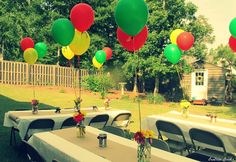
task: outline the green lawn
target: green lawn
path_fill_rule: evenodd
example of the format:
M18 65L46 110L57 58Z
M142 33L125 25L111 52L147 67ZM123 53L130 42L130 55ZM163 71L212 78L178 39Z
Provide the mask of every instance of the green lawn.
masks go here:
M4 120L4 113L10 110L13 110L19 108L31 108L30 102L33 97L33 91L31 86L19 86L1 85L0 83L0 119L2 124ZM73 101L75 97L73 89L65 88L46 88L36 87L35 90L36 94L36 98L40 101L40 109L51 107L50 108L58 107L65 108L69 108L73 107ZM10 129L2 126L1 123L0 128L1 143L0 152L0 157L4 157L0 161L9 162L24 161L24 157L17 152L14 148L9 146ZM222 118L235 119L236 121L236 106L190 106L190 113L199 114L216 113L218 117ZM132 119L134 123L130 125L131 131L135 131L139 129L138 110L138 104L131 99L112 99L111 104L112 108L117 109L123 109L128 110L132 112ZM141 106L141 113L143 118L149 115L156 114L164 113L173 110L181 111L177 103L165 103L156 105L152 104L148 104L146 101L142 101ZM103 106L103 101L100 96L93 93L86 92L82 91L82 107L93 106L91 105Z

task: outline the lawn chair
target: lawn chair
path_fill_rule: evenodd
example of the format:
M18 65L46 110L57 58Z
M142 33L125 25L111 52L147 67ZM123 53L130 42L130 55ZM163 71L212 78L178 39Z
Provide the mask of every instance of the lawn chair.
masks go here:
M190 129L189 134L190 135L193 146L193 148L195 152L196 153L212 157L213 158L221 159L236 158L231 154L227 153L223 142L220 138L213 133L203 130L195 128L191 128L193 129ZM205 144L207 145L204 148L198 147L198 150L195 141ZM217 147L218 149L214 149L213 147ZM220 149L223 151L221 151L217 150Z
M71 127L76 126L76 123L74 119L72 118L74 117L70 117L66 119L65 119L62 124L60 129L67 127Z
M181 155L183 155L183 151L187 150L188 153L190 153L189 150L190 146L187 143L183 134L182 130L176 125L170 122L159 120L156 123L156 125L158 132L159 139L163 140L163 135L162 133L163 131L168 138L167 142L170 148L170 151L174 153L176 152L180 152Z
M37 119L33 121L29 124L29 125L26 132L24 139L24 140L28 141L27 140L31 137L32 133L28 133L33 130L37 130L37 132L39 132L49 130L53 130L54 125L54 121L51 119Z
M170 152L170 149L168 143L162 140L158 139L152 139L152 143L151 146L165 151Z
M123 128L125 128L129 125L131 116L131 113L120 113L122 114L118 114L113 120L111 124L111 126Z
M106 126L102 129L105 131L113 134L121 137L128 138L125 133L125 131L117 127L110 126Z
M91 119L88 125L91 126L101 129L103 129L106 125L109 119L109 115L105 114L100 114L102 115L98 115Z
M39 153L36 148L35 148L26 141L24 140L22 140L23 147L25 150L28 157L31 162L46 162L46 161Z

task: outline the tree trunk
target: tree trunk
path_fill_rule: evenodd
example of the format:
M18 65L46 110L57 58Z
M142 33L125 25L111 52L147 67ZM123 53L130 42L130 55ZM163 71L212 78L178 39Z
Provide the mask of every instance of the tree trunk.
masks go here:
M137 74L135 74L134 81L134 85L133 92L136 97L137 95L138 90L137 85Z
M146 80L142 79L142 84L143 88L142 86L143 90L143 93L147 92L145 90L145 81Z
M57 53L58 58L57 56L58 59L57 64L59 67L60 63L59 59L60 55L60 48L58 46Z
M159 78L157 77L155 77L155 85L153 93L154 98L156 96L157 96L159 89Z

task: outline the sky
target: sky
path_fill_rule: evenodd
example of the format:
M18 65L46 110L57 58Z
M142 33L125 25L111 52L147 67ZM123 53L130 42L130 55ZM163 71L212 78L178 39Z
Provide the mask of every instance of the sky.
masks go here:
M208 46L210 48L214 48L221 44L228 44L229 36L230 38L229 25L230 21L235 17L236 17L236 0L186 0L193 2L198 8L197 16L198 15L203 15L208 19L208 23L212 25L213 29L214 29L215 41L213 44Z

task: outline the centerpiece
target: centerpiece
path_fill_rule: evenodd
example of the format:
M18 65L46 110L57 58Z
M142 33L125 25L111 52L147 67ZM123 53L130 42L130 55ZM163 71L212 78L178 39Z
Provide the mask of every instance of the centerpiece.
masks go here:
M80 97L77 97L74 101L75 104L74 109L76 112L80 111L81 104L82 100Z
M32 114L37 114L38 113L38 109L39 101L40 100L32 99L31 103L32 107Z
M77 134L77 137L84 137L84 136L86 132L85 131L85 127L86 129L84 122L85 117L85 113L83 113L80 111L79 110L76 114L75 113L73 117L74 121L78 124L76 124L77 132L76 130Z
M134 139L138 144L137 154L138 162L151 162L151 147L152 139L154 135L154 132L151 130L147 130L145 131L139 131L134 134Z
M104 104L105 110L109 110L110 104L110 99L108 98L106 98L104 102Z
M211 114L207 114L206 116L210 118L210 122L213 123L217 122L216 121L217 115Z
M191 104L191 103L186 100L181 100L180 102L180 106L182 109L182 116L186 118L188 118L189 114L189 110L188 110Z

